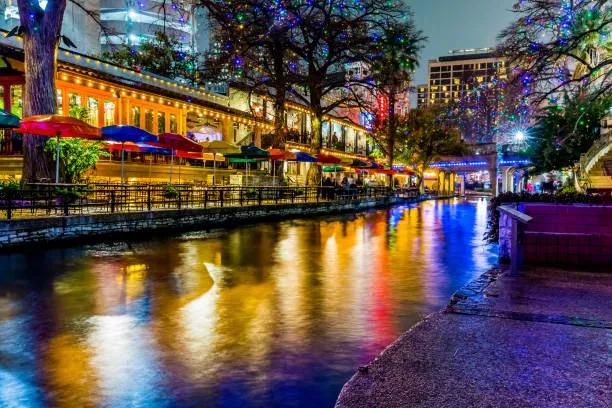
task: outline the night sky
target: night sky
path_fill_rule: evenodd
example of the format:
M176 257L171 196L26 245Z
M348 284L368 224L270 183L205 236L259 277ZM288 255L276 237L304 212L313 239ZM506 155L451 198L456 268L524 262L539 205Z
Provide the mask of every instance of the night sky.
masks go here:
M510 11L516 0L406 0L413 12L417 28L423 31L428 40L421 54L421 65L416 72L414 80L415 85L425 83L427 76L427 61L447 54L449 50L454 49L490 47L495 45L497 34L518 16Z

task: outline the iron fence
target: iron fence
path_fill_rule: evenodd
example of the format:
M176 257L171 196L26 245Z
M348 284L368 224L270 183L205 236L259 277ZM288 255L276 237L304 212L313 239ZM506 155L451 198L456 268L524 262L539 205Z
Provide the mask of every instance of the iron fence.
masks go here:
M179 209L260 205L286 204L341 201L388 197L397 193L385 187L338 188L319 186L289 187L279 186L205 186L193 184L129 184L98 183L85 185L31 184L26 189L0 190L0 218L10 219L49 216L61 216L85 214L134 212L151 211L165 209ZM401 197L416 196L416 191L401 191Z

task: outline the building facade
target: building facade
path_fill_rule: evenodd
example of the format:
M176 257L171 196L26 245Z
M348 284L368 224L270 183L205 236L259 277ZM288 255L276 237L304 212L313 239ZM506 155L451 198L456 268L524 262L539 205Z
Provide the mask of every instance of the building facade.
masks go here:
M450 55L440 57L436 60L429 60L428 84L419 86L418 90L419 94L418 101L419 106L446 104L457 101L466 93L483 83L490 82L494 77L505 79L507 74L505 58L494 55L493 49L479 49L459 50L451 51Z

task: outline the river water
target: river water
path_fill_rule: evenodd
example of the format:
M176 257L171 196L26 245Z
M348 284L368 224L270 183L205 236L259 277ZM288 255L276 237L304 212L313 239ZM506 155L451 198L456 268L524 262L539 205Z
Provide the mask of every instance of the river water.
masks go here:
M225 230L40 251L0 256L0 407L175 407L332 407L341 387L359 366L368 362L419 319L447 304L450 295L496 262L495 250L481 241L486 223L487 202L455 199L367 212L361 214L257 224Z

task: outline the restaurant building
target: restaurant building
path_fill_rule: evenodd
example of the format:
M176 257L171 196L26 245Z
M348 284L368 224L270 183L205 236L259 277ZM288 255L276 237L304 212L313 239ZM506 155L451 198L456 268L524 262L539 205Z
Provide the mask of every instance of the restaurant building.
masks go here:
M57 92L58 114L78 117L97 127L119 124L127 124L139 127L155 134L167 132L189 135L199 140L223 140L240 145L252 144L265 148L266 135L273 131L273 118L272 101L261 95L248 96L246 91L230 87L228 95L215 94L203 88L192 87L154 74L135 71L68 50L60 49L58 55ZM0 36L0 108L23 117L23 56L20 38ZM352 115L339 111L338 116L328 115L323 125L324 145L340 154L357 156L367 154L366 129L344 118ZM21 174L21 136L5 130L0 137L0 177ZM290 141L308 146L310 141L312 117L305 107L290 101L287 105L286 123ZM126 168L128 178L133 179L147 173L151 179L151 164L160 165L167 164L167 159L148 155L129 154L130 163ZM202 165L189 160L179 160L185 167L183 174L184 180L204 179L211 170L213 157ZM96 169L99 177L118 177L117 163L102 163ZM163 175L165 170L154 167ZM142 165L150 165L144 171Z

